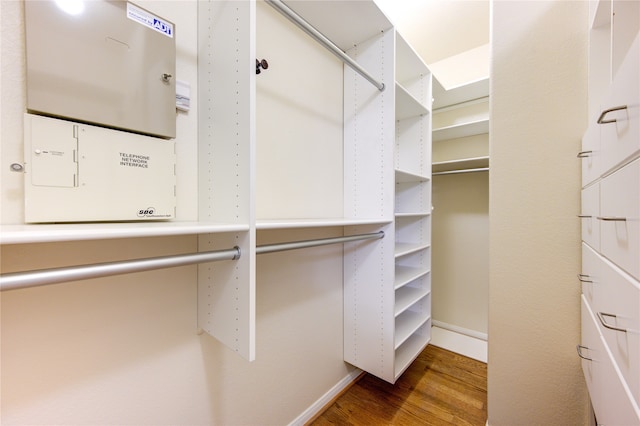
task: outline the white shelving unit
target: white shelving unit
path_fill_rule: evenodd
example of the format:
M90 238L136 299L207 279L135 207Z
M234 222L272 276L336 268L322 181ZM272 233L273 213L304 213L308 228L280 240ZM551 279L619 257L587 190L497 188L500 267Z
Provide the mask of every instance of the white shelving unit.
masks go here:
M344 236L384 231L385 238L344 243L344 360L393 383L429 342L431 325L430 264L431 204L431 73L373 1L289 2L285 4L385 85L382 91L345 64L341 78L342 109L337 136L332 135L331 146L340 145L340 153L327 164L333 180L330 194L323 192L326 176L313 167L317 161L309 147L324 147L312 131L298 142L303 146L285 159L292 167L281 170L290 187L261 179L261 170L273 168L265 153L277 148L280 139L264 136L260 120L278 115L259 108L266 95L255 73L259 37L258 8L270 8L265 2L204 0L198 2L197 121L197 165L192 161L196 156L178 159L177 171L197 169L193 181L186 180L176 188L197 206L197 219L161 222L30 225L2 225L0 243L11 244L183 235L197 235L199 252L238 247L242 256L236 260L198 265L198 326L250 361L256 357L256 235L263 230L329 227L342 227ZM258 78L289 84L284 68L275 65ZM293 207L308 201L320 201L302 215ZM292 194L292 189L309 191L310 195L301 203ZM281 114L277 126L288 131L286 114ZM316 113L316 122L327 118ZM296 37L308 37L297 29Z
M394 155L395 182L394 223L388 229L388 237L393 236L394 247L385 247L389 259L378 265L375 271L391 279L378 285L365 285L353 282L345 290L345 360L393 384L430 341L431 333L431 118L430 110L431 96L431 72L399 34L390 32L396 53L395 74L395 85L395 150Z

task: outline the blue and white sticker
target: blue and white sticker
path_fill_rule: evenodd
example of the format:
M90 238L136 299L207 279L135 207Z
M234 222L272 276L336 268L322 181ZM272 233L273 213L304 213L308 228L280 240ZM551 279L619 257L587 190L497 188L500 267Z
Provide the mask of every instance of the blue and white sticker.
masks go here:
M127 17L132 20L152 29L169 37L173 38L174 29L173 24L154 15L130 3L127 3Z

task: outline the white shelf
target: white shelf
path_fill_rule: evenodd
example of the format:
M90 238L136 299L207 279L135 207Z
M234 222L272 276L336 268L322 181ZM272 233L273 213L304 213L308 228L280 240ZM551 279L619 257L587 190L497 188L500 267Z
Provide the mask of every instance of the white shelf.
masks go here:
M489 96L489 78L479 80L463 85L445 90L435 77L433 80L433 96L434 100L433 107L434 110L445 107L458 104L472 100L483 98Z
M409 218L414 217L416 218L429 216L432 212L398 212L394 214L396 218Z
M421 175L412 173L407 171L396 169L395 172L395 178L396 182L427 182L430 178L426 176Z
M424 115L429 113L429 109L423 105L401 85L396 82L396 106L395 108L396 120L401 120L413 117Z
M241 232L249 230L249 224L236 224L205 222L119 222L114 223L46 224L4 225L0 226L0 244L18 244L52 242L109 239L149 237L231 232Z
M394 289L397 290L403 286L416 279L429 273L430 271L413 267L409 267L396 265L395 270L395 278Z
M332 2L328 8L326 2L316 1L284 1L287 6L301 16L311 25L344 51L371 39L392 28L392 24L373 1L348 1Z
M395 365L396 379L404 372L413 361L424 349L430 341L430 331L423 334L417 333L413 335L408 339L395 351ZM430 325L427 321L426 327L430 328Z
M405 286L396 291L395 295L396 299L395 302L395 315L396 317L402 313L418 301L430 293L429 289L423 288L417 288Z
M301 218L297 219L259 219L256 224L256 229L260 230L269 229L307 228L320 227L345 226L364 225L382 225L391 223L393 219L383 219L379 218L361 219L337 218Z
M402 243L396 242L395 247L395 256L396 258L416 252L430 247L430 244Z
M453 139L476 135L488 133L489 131L489 118L475 121L439 128L433 129L433 142L437 141Z
M481 157L469 158L452 160L448 161L434 162L432 166L432 172L435 173L449 171L484 168L489 167L489 156L483 156Z
M431 318L429 315L423 315L410 311L406 311L396 318L395 339L395 350L399 347L416 331Z
M417 53L398 32L396 35L396 80L402 84L410 81L417 80L431 73L426 65Z

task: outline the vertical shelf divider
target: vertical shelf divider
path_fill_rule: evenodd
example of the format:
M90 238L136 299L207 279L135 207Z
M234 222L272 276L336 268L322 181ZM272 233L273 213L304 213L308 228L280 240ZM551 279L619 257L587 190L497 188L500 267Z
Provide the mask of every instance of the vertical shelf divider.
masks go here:
M226 1L200 1L198 5L198 47L199 127L198 131L199 151L199 219L220 221L247 225L248 231L199 235L199 250L210 250L220 246L238 246L242 255L238 261L201 264L198 270L198 327L205 331L248 360L255 360L255 301L256 297L255 280L255 86L256 1L239 2Z

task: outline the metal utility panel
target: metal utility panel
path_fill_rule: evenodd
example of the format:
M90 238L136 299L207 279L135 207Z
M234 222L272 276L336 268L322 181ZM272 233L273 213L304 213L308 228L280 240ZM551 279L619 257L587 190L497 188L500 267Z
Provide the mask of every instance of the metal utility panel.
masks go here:
M172 23L129 2L100 0L65 2L32 0L25 2L27 58L27 107L29 111L167 138L174 138L176 133L175 98L175 28ZM77 5L76 9L62 10L65 4Z
M60 222L120 221L167 220L175 217L176 202L175 189L175 141L47 117L25 114L24 128L25 182L25 223Z

